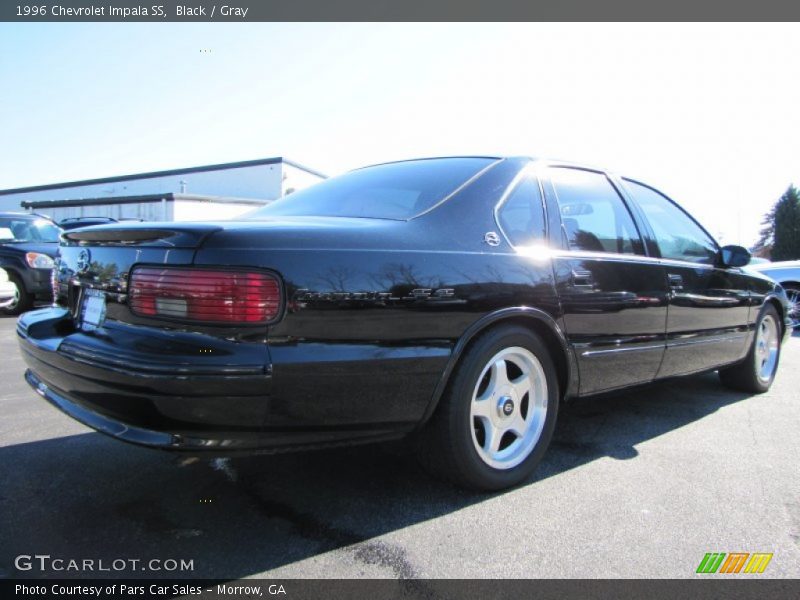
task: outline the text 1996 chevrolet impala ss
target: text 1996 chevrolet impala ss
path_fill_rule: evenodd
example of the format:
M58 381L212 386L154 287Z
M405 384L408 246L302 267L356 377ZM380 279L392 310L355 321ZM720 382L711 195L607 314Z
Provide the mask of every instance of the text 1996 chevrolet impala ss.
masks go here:
M498 490L529 478L551 439L560 401L716 368L725 384L751 392L767 391L775 375L786 328L786 296L778 284L739 268L750 260L745 248L721 247L689 215L658 191L639 182L581 166L523 158L458 157L398 162L356 170L283 198L237 222L114 224L63 233L56 283L61 305L24 314L17 326L31 387L66 413L105 434L146 446L194 452L270 451L392 439L410 434L424 463L440 475L467 487Z

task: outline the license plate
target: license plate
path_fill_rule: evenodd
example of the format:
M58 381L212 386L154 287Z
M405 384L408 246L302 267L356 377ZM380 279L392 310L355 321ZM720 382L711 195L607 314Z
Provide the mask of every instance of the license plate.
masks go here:
M96 290L86 289L84 295L82 313L82 327L85 329L95 329L102 325L106 315L106 301L103 293Z

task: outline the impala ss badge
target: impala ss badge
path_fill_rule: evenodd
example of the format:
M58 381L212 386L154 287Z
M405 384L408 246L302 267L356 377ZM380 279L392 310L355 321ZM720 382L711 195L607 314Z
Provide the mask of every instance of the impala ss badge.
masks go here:
M84 272L88 270L90 265L90 254L88 249L82 249L78 255L76 267L78 272Z
M484 242L491 246L498 246L500 243L500 237L496 232L490 231L485 234L484 238Z

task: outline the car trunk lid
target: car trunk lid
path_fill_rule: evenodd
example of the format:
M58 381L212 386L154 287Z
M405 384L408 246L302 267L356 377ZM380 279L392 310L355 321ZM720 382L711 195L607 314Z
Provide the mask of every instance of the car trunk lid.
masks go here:
M106 299L107 313L101 316L124 322L135 321L127 305L128 286L131 270L134 265L171 266L191 265L196 251L206 237L220 230L220 226L208 224L140 223L129 225L105 225L79 229L63 234L57 267L57 275L59 283L59 295L65 299L75 319L81 321L85 311L88 297L101 295ZM97 320L98 315L90 314L91 320Z

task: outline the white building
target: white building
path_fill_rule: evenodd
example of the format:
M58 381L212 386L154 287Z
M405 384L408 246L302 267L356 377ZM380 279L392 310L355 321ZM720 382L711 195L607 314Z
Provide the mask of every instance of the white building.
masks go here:
M284 158L278 157L257 160L196 167L11 189L0 190L0 211L17 211L24 209L47 215L57 221L77 217L105 217L176 221L225 219L235 217L265 204L295 190L304 188L324 179L325 175Z

